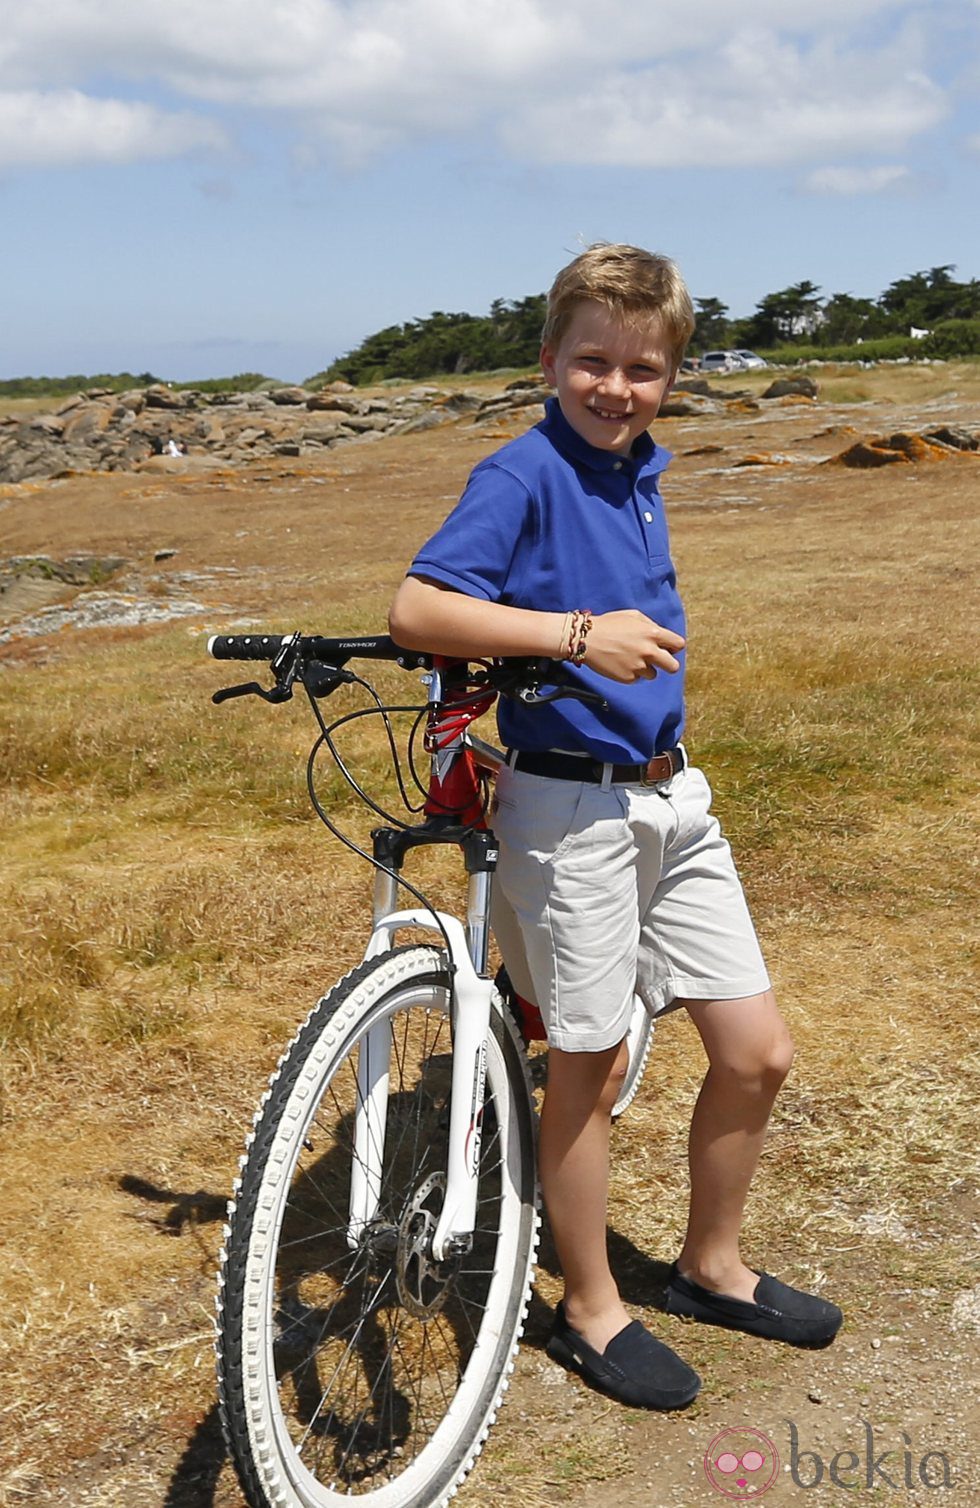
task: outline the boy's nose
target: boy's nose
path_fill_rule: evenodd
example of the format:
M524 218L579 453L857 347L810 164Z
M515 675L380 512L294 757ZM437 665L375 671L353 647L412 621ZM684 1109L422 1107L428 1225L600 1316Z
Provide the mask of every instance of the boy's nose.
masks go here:
M630 385L627 375L622 369L611 368L603 374L602 385L603 390L627 397L630 391Z

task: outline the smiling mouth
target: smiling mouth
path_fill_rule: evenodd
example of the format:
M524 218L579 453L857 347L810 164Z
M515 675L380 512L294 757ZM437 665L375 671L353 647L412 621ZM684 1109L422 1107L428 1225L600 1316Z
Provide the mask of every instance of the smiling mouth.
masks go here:
M631 416L629 412L624 412L607 410L594 404L590 406L590 411L602 420L622 421L627 419Z

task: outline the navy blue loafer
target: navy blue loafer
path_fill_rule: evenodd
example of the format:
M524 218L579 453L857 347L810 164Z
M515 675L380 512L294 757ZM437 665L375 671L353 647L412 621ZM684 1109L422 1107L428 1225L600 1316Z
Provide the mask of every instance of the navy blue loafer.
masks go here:
M547 1354L567 1369L574 1372L593 1388L621 1402L637 1407L661 1410L681 1409L692 1402L701 1387L699 1375L667 1346L658 1340L637 1320L632 1321L610 1341L603 1353L599 1353L568 1325L562 1303L558 1304L551 1335L546 1346Z
M666 1313L685 1317L766 1338L775 1339L800 1347L819 1348L830 1344L841 1327L844 1315L837 1306L819 1297L795 1289L764 1273L760 1273L753 1302L747 1302L705 1288L681 1274L675 1264L666 1291Z

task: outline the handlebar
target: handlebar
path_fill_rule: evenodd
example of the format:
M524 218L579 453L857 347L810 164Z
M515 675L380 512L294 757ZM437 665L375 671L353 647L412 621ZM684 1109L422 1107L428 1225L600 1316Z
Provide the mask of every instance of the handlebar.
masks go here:
M221 689L211 697L215 704L237 696L256 695L275 704L290 699L294 682L298 679L314 697L326 697L340 685L358 678L344 667L353 658L392 662L406 669L438 669L444 674L456 672L472 687L481 687L532 705L565 697L604 707L604 698L573 680L562 661L536 657L473 661L457 660L402 648L388 635L360 637L329 637L296 633L286 635L214 635L208 641L208 653L217 660L259 661L269 664L277 680L274 687L266 690L256 682ZM480 669L468 674L469 663L479 664Z
M305 660L315 660L339 668L352 658L390 660L409 668L430 668L432 663L431 655L400 649L389 636L331 638L320 636L304 636L296 633L291 635L214 635L208 641L208 653L217 660L254 660L273 664L285 645L296 646Z

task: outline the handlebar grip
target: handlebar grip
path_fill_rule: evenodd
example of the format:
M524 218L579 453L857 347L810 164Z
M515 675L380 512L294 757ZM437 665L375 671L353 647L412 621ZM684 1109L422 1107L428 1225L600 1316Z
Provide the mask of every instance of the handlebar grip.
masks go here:
M274 635L215 635L208 639L207 649L211 656L219 660L238 660L271 662L279 652L284 641L284 636Z

